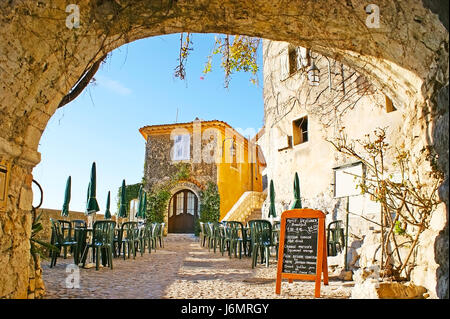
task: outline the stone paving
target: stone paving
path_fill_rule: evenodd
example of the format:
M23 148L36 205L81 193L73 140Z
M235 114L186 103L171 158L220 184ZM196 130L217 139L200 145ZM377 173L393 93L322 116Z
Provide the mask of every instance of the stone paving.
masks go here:
M229 298L233 299L248 298L285 298L293 298L308 299L314 297L314 282L302 281L295 281L291 283L283 281L280 295L275 295L276 260L273 256L268 268L260 264L254 269L251 268L251 259L247 257L239 258L229 258L226 254L222 256L220 252L208 252L208 248L201 247L197 238L192 235L182 234L169 234L165 239L164 248L158 248L149 255L148 251L142 256L138 253L135 259L113 258L113 271L109 267L101 268L97 271L93 268L87 269L79 268L79 288L66 288L66 281L73 285L69 278L76 273L71 273L72 258L59 258L55 267L49 269L49 261L42 261L43 277L47 291L45 298L101 298L114 299L167 298L184 299ZM328 286L321 285L321 298L348 298L351 293L352 282L346 282L330 277L330 281Z

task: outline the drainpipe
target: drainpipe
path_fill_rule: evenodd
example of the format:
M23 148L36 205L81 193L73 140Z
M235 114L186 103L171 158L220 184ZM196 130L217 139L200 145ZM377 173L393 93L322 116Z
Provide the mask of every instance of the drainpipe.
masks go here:
M349 216L349 198L347 195L346 212L346 226L345 243L345 270L348 271L348 263L347 259L348 253L348 234Z
M252 150L251 146L253 147L252 143L250 141L250 134L248 137L248 149L247 147L248 153L251 157L250 161L251 175L251 191L254 191L254 178L253 171L254 167L253 162L253 148Z
M329 89L330 94L332 90L331 71L331 66L329 58L326 56L324 56L326 59L328 63L328 73Z

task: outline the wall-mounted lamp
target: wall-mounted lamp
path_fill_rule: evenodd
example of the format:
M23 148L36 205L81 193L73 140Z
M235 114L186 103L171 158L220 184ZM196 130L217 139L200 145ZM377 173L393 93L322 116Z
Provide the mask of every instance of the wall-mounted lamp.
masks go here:
M308 78L310 86L318 86L320 82L320 71L316 66L314 62L314 60L312 60L311 66L308 68L307 73Z

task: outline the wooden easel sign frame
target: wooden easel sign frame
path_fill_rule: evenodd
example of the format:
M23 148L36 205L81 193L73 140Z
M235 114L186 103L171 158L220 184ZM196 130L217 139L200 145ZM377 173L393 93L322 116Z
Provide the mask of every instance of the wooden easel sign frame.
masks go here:
M308 280L315 281L315 297L319 299L322 274L323 272L323 280L325 285L328 285L328 276L327 251L325 229L325 215L322 211L305 208L306 209L294 209L283 212L281 216L279 247L276 284L276 294L280 294L282 279L288 279L291 284L295 280ZM316 260L314 273L312 273L314 266L314 255Z

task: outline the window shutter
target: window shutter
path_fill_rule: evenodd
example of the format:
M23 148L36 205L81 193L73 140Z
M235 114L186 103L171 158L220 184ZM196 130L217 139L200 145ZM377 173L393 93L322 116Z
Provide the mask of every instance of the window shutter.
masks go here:
M172 160L189 160L190 158L190 137L189 133L184 135L179 135L175 137L173 151L173 156Z
M280 75L280 79L283 80L287 79L289 76L289 57L288 50L287 48L281 52L280 57L280 70L281 74Z
M302 47L297 47L297 68L300 69L304 67L308 66L308 53L306 48Z
M186 134L187 135L183 135L183 140L182 145L183 150L182 157L183 160L190 160L190 135Z
M173 151L174 151L173 158L173 160L179 160L179 159L181 155L181 146L182 148L180 141L181 141L181 137L182 136L178 135L175 137Z
M302 62L301 47L297 47L296 50L296 70L300 70L303 67Z

